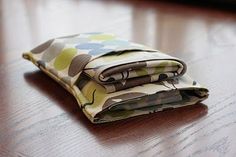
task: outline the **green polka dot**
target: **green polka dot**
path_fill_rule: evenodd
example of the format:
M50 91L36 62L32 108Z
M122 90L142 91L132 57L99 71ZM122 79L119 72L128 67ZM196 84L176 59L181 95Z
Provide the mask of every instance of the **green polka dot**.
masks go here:
M68 66L69 66L73 58L76 54L77 53L77 49L73 48L67 48L63 50L56 58L54 64L55 69L59 70L63 70L64 69Z
M94 40L103 40L101 41L107 40L111 40L115 38L115 36L114 35L102 34L96 34L98 35L93 35L89 37L89 39Z
M145 76L148 75L147 69L146 68L142 68L142 69L135 70L136 74L141 77L141 76Z

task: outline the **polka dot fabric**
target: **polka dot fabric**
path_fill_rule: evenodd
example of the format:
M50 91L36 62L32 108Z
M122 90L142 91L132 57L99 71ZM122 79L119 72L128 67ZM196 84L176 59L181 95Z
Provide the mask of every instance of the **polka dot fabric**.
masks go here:
M194 104L207 98L208 94L208 90L200 85L185 74L186 68L186 64L181 60L139 44L138 44L119 38L112 34L95 32L93 33L84 33L61 37L52 39L23 54L24 58L29 60L41 69L45 73L56 81L74 96L85 115L90 119L92 123L103 123L127 118L140 115L152 113L163 110L167 108L175 108Z
M81 72L86 65L88 63L92 60L103 55L107 55L112 52L112 54L127 50L142 50L153 51L153 50L143 45L138 44L130 42L126 40L119 38L113 34L96 32L94 33L85 33L67 36L52 39L44 43L33 49L28 53L23 54L26 58L30 58L34 60L36 65L40 66L45 69L51 72L51 71L59 78L67 78L67 82L71 82L71 85L73 85L79 76Z

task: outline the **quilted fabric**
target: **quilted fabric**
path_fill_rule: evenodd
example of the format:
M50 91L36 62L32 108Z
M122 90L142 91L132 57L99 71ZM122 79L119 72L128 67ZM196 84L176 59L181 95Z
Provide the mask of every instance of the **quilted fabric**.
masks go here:
M94 123L100 123L118 120L139 115L160 111L169 108L175 108L194 104L208 98L208 90L202 86L185 74L187 68L185 63L179 59L168 55L143 45L135 43L119 38L112 34L102 33L84 33L75 35L52 39L42 44L28 52L23 54L23 57L31 61L43 71L59 83L72 94L73 94L84 113Z

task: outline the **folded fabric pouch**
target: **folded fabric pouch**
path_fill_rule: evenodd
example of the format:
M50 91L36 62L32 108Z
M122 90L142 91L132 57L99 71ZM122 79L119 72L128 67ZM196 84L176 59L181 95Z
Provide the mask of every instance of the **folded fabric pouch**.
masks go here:
M119 38L112 34L100 33L85 33L52 39L42 44L28 52L23 54L24 58L30 60L44 72L59 83L75 97L79 105L87 117L94 123L100 123L113 121L144 114L147 114L171 108L176 108L195 104L207 98L208 96L208 90L200 85L186 74L186 64L179 59L160 52L151 48Z

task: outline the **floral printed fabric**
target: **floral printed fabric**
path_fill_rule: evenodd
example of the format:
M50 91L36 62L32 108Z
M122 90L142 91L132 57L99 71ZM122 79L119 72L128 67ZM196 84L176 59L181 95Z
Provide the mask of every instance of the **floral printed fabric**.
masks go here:
M167 108L175 108L195 104L207 98L208 94L208 90L200 85L185 74L186 70L186 64L181 60L165 54L151 48L119 38L112 34L102 33L85 33L52 39L42 44L28 52L23 54L23 57L31 61L43 71L59 83L73 95L87 117L94 123L100 123L118 120L139 115L160 111Z

